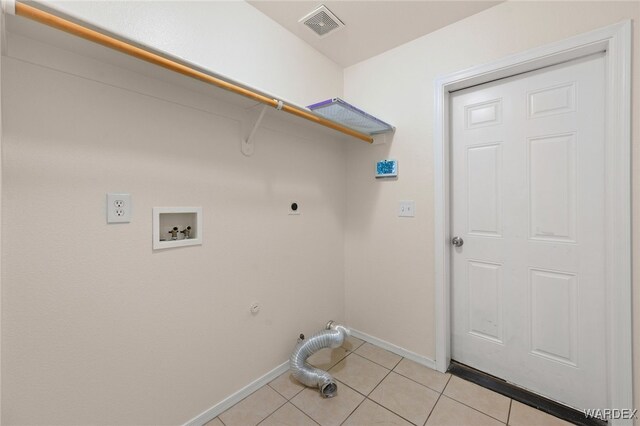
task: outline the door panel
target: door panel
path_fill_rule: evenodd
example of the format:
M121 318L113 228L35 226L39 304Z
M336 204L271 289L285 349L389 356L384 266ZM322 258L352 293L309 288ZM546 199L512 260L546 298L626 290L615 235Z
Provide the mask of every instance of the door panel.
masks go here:
M529 200L530 238L549 241L575 242L577 184L576 179L576 154L575 133L552 135L528 139Z
M606 382L604 280L604 54L597 54L570 62L460 91L451 95L451 140L452 235L462 237L464 245L451 248L452 269L452 357L456 360L576 408L606 407Z
M577 338L578 334L577 325L577 278L575 274L531 268L529 276L530 303L531 353L576 367L577 363Z
M500 237L502 232L501 209L502 194L501 189L502 174L501 169L502 159L500 143L486 145L472 146L467 149L467 172L468 180L467 184L469 197L467 202L468 230L469 234Z
M468 261L468 280L469 284L468 288L469 292L468 297L469 305L468 309L469 315L469 332L475 336L484 338L497 343L503 343L502 326L502 303L501 299L502 291L502 265L493 263L474 261Z

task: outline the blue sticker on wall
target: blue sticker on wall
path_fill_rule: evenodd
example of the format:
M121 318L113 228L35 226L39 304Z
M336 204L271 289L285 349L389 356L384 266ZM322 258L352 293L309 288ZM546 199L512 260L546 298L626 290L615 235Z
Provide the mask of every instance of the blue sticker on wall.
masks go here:
M377 162L376 169L376 178L395 177L398 175L398 165L396 160L384 160Z

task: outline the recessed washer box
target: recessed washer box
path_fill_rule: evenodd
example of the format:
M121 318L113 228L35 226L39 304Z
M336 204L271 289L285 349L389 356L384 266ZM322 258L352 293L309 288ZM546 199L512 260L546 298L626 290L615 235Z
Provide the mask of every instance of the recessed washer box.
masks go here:
M153 250L189 246L202 244L202 207L153 207Z

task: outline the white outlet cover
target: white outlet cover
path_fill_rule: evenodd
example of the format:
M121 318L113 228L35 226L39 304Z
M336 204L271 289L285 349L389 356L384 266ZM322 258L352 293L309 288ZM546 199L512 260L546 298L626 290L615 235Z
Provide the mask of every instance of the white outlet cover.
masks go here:
M132 206L131 195L127 193L108 193L106 202L107 206L107 223L127 223L131 222L132 214Z
M415 217L415 201L411 200L405 200L399 202L399 206L398 215L400 217Z

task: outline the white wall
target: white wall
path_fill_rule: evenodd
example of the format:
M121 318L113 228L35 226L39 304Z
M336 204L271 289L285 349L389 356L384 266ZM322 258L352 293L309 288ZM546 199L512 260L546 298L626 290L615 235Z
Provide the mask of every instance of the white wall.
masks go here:
M3 148L2 273L2 424L121 424L152 425L182 424L287 360L300 332L311 333L321 328L329 319L344 320L343 253L346 165L344 143L305 124L297 125L268 118L257 134L255 155L247 158L240 153L241 124L248 114L243 108L214 100L206 95L11 34L8 57L2 57ZM203 206L204 216L204 244L199 246L153 252L151 211L154 206ZM131 192L134 208L131 224L106 225L105 193ZM288 216L288 206L294 200L301 204L302 215ZM256 317L249 314L249 304L257 300L264 306Z
M434 290L433 132L434 114L434 79L440 76L630 18L637 24L640 14L640 2L506 2L349 68L345 69L345 98L396 125L397 131L392 144L371 147L350 143L348 153L348 202L345 279L347 321L352 327L430 358L435 357ZM640 170L640 145L638 112L640 108L640 55L634 53L633 62L634 72L633 169L636 176ZM375 181L372 173L375 162L387 158L399 160L399 177L397 181ZM396 211L398 200L416 199L417 218L413 219L398 218ZM634 253L640 250L640 216L634 214ZM640 184L633 187L635 213L640 204ZM640 339L635 344L636 372L640 371ZM640 373L636 373L636 407L640 406ZM640 291L640 274L634 274L635 295ZM635 53L640 42L637 26L634 33ZM635 312L640 313L640 299L635 297ZM635 314L636 330L640 329L640 314ZM640 267L640 258L635 255L635 271Z
M72 17L112 32L122 37L201 66L303 106L342 94L342 68L249 4L242 1L66 1L53 0L45 2L47 6Z

